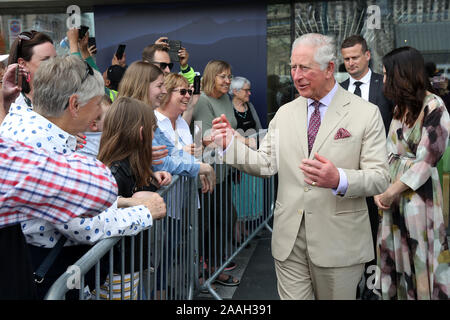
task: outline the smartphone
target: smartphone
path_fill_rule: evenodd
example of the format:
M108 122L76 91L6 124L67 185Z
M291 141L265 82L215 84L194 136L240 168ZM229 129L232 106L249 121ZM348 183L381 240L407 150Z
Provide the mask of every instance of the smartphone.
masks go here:
M19 65L16 66L16 71L14 81L15 85L18 86L22 87L22 75L20 73L19 69Z
M198 75L194 77L194 89L193 94L200 94L200 84L201 76Z
M86 34L89 28L89 27L82 25L81 25L78 33L80 41L82 38L83 40L83 38Z
M88 40L88 47L95 46L96 46L96 42L95 37L89 37Z
M179 62L179 59L178 52L181 48L181 41L177 40L170 40L168 41L169 47L169 55L171 59L172 62Z
M117 52L116 50L115 56L116 56L118 60L122 59L126 46L125 44L120 44L118 47Z

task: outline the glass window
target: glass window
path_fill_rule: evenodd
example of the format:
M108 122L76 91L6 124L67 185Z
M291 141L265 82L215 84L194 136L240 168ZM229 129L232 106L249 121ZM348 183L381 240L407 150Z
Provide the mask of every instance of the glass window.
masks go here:
M411 46L421 51L426 62L434 62L439 75L443 75L448 79L450 75L450 0L380 0L370 1L370 5L374 5L377 11L373 11L365 1L348 1L321 1L297 2L293 5L294 15L294 24L282 23L289 20L291 13L291 6L282 4L268 5L268 32L267 30L269 92L277 87L270 82L271 77L278 76L280 80L286 77L290 79L289 69L282 68L289 63L290 45L294 39L290 39L291 31L295 38L307 33L314 32L335 36L337 46L337 64L335 77L340 82L348 78L340 51L340 45L344 39L354 34L360 34L366 39L371 55L371 69L378 73L382 73L382 57L395 48L403 46ZM274 113L281 104L272 102L268 99L268 113ZM275 96L283 96L282 90L278 88Z
M289 4L278 4L274 5L268 5L267 16L267 51L268 61L267 65L268 85L267 97L268 105L268 121L270 121L279 107L287 102L291 101L291 97L293 88L292 83L289 64L290 60L291 34L291 12Z
M54 42L55 47L58 54L63 54L68 53L68 49L62 48L60 45L61 40L66 36L67 28L66 22L68 15L64 13L50 14L27 14L5 15L0 15L0 54L8 53L11 45L16 38L18 34L24 31L35 30L45 33L51 37ZM91 37L95 36L94 17L94 13L81 13L81 24L89 27L89 34Z

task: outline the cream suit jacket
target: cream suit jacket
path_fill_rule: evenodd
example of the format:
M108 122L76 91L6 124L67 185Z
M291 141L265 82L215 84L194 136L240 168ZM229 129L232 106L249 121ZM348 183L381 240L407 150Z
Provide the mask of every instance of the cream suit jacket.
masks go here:
M343 267L368 262L374 258L371 231L365 197L382 193L387 189L389 182L384 125L378 108L374 105L339 87L323 118L310 156L308 156L307 127L307 99L302 97L282 106L271 121L266 135L257 151L251 150L235 138L223 154L225 162L252 175L261 176L269 176L278 173L279 183L274 218L272 241L272 253L274 258L280 261L287 259L294 245L302 219L305 219L307 246L310 257L314 264L321 267ZM336 167L344 170L348 179L348 189L344 196L334 195L331 189L313 187L304 182L304 176L299 166L304 158L312 159L315 152L333 162ZM341 127L350 132L351 137L335 140L335 135Z

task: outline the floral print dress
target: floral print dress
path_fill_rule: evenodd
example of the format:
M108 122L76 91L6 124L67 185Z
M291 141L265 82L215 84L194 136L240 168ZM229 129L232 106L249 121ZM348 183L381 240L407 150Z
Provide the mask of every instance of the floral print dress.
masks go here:
M399 120L392 120L390 127L387 144L391 182L393 183L399 179L410 188L398 197L387 211L380 211L380 223L377 242L377 258L379 270L381 274L381 291L382 299L421 300L448 299L450 292L450 256L442 210L443 197L436 165L442 156L448 144L450 125L449 115L443 102L438 96L430 94L426 96L421 114L411 129Z

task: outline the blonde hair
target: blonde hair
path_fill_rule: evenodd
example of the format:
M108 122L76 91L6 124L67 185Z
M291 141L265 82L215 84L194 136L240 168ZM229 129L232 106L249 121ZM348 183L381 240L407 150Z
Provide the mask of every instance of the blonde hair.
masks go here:
M136 186L141 187L151 184L153 174L151 169L152 157L152 133L156 127L156 120L154 114L153 109L148 107L145 103L136 99L127 97L120 97L116 99L107 112L104 121L98 156L98 159L108 166L111 166L114 162L126 159L128 158L132 172L136 180ZM141 127L143 127L141 140Z
M207 96L212 96L214 91L215 85L215 80L216 76L224 71L231 70L230 64L224 61L218 60L209 61L205 68L202 79L202 85L203 91Z
M144 102L153 108L149 99L149 87L151 83L157 80L160 75L164 75L161 69L150 63L142 61L136 61L129 66L126 71L119 85L118 90L118 97L129 97L137 99Z
M164 97L161 103L161 108L163 108L166 106L170 99L174 89L181 86L186 86L184 87L189 88L189 83L185 77L181 75L173 73L169 73L165 78L165 80L164 85L167 91L167 93Z

